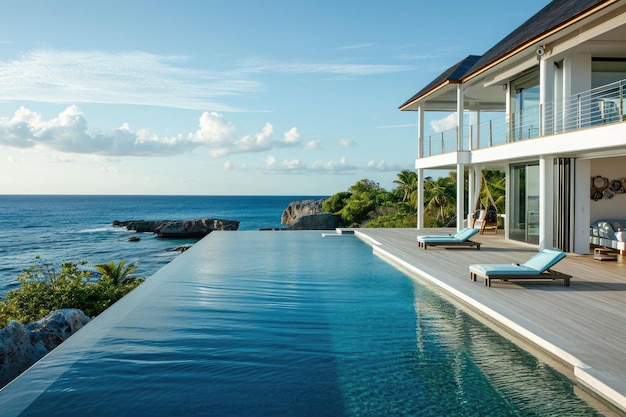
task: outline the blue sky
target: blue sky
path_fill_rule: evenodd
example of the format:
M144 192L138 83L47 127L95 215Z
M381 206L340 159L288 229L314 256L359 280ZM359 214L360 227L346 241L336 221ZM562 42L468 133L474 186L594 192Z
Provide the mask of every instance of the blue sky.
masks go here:
M151 0L66 1L22 0L5 4L0 19L0 194L320 195L329 195L345 190L362 178L374 180L390 191L399 170L412 169L417 152L417 119L414 112L399 112L398 107L448 67L470 54L482 54L549 2L530 0L505 7L497 0L429 2L423 1L237 0L173 1Z

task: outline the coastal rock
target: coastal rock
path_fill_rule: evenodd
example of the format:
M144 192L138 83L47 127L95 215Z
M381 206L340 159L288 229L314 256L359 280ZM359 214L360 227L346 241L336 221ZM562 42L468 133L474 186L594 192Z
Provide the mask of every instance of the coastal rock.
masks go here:
M172 238L191 237L200 238L205 236L215 230L238 230L239 225L238 221L215 219L205 219L178 221L173 221L162 224L156 231L158 237L167 238Z
M80 309L63 309L53 311L37 322L31 323L26 326L31 338L31 343L42 343L49 352L72 335L91 320Z
M46 354L48 351L42 344L33 345L26 329L22 324L16 321L11 321L8 326L0 331L0 387L5 385L24 371Z
M118 227L125 227L129 230L144 233L156 233L158 237L167 238L200 238L205 236L215 230L238 230L239 225L239 221L208 218L188 220L137 220L121 221L117 220L113 221L112 225Z
M141 233L153 233L157 231L162 225L166 223L171 222L171 220L138 220L122 221L114 220L112 225L116 227L125 227L131 231L135 231Z
M322 213L322 204L326 199L315 200L309 199L310 200L295 201L291 202L285 210L283 211L281 219L281 224L291 226L302 217Z
M317 214L314 214L302 216L296 220L297 221L288 227L288 230L333 230L340 226L340 222L338 218L332 214L328 213L321 213Z
M11 321L8 326L0 330L0 387L4 386L85 325L90 320L82 311L75 309L64 309L51 312L45 317L37 322L32 323L25 326L16 321Z

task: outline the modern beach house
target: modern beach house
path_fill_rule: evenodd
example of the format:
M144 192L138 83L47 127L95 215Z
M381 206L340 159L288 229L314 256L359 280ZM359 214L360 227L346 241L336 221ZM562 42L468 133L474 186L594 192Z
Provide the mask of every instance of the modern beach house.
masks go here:
M626 219L626 101L626 0L554 0L481 56L471 55L452 66L400 106L401 111L416 111L418 122L418 154L415 165L418 176L418 207L423 207L423 183L427 170L456 170L457 179L457 228L461 229L472 213L479 190L482 169L500 169L506 173L506 211L503 217L506 238L577 253L589 253L590 242L622 250L618 229L609 236L590 234L592 223L604 220ZM453 129L429 134L425 131L426 119L453 116L457 120ZM418 212L418 228L424 227L422 214ZM466 196L464 180L469 184Z

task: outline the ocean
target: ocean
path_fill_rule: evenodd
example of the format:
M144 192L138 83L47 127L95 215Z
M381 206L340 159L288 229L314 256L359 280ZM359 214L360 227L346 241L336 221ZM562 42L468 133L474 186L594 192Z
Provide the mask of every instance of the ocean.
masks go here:
M70 261L74 262L87 261L86 268L91 268L96 264L124 260L128 263L138 263L137 276L149 277L181 253L173 249L195 243L198 239L160 239L149 233L141 233L139 242L130 242L127 238L138 235L121 227L112 227L113 220L180 220L204 218L214 218L240 221L239 230L257 230L263 228L283 228L280 222L283 210L293 201L324 198L324 196L106 196L50 195L0 195L0 296L18 285L17 277L23 270L39 261L50 263L58 270L63 262Z

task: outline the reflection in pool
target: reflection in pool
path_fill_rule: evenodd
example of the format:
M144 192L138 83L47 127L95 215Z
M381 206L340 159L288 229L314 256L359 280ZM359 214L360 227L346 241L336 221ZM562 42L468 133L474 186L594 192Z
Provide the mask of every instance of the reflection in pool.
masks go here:
M574 388L568 380L371 253L371 248L356 238L323 239L319 232L239 232L215 232L180 256L0 392L0 408L5 416L362 416L592 416L600 414L572 393Z

